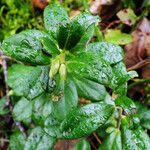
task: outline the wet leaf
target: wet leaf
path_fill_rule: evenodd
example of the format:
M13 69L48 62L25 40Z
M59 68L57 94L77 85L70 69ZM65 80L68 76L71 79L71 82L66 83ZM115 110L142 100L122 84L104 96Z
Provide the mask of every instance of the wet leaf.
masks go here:
M105 124L105 123L109 118L113 112L114 110L114 106L103 103L97 103L93 104L89 104L82 107L76 108L68 114L68 115L63 121L60 128L62 132L62 134L60 138L67 139L73 139L82 137L86 136L90 134L100 127Z
M24 150L24 145L26 141L26 140L22 133L17 131L18 132L13 133L10 137L10 139L9 143L10 141L9 145L10 149L13 150L19 149L20 150Z
M115 130L111 132L106 138L101 145L100 144L99 150L122 150L122 147L121 134L120 130L116 129L113 129Z
M73 78L74 81L76 85L78 93L79 96L82 97L89 99L93 101L97 101L104 100L106 96L107 93L105 87L102 85L95 82L91 80L89 80L80 76L77 76Z
M87 46L87 51L94 53L97 55L101 56L104 60L111 64L113 64L117 63L122 60L123 60L123 52L122 48L117 45L106 42L94 42L96 43L92 43Z
M122 97L118 97L115 101L116 106L118 106L122 107L122 108L128 116L129 115L130 115L135 113L136 107L136 106L133 101L129 98L125 96L120 96Z
M24 31L18 34L12 36L3 41L2 46L3 51L5 55L9 56L16 59L17 60L27 63L31 63L33 65L44 65L49 64L50 60L50 58L42 52L42 48L43 48L41 43L39 39L48 36L48 34L44 32L36 30L27 30L29 31Z
M36 97L42 93L44 91L41 85L40 80L41 71L41 67L26 66L17 64L15 64L11 66L8 71L9 76L8 77L8 84L12 89L14 93L14 95L19 96L23 96L27 98L28 99L32 99Z
M65 9L60 5L53 4L48 6L47 6L44 11L44 21L45 27L56 39L56 33L60 26L64 26L70 22L69 19L68 15Z
M26 143L25 144L24 150L36 150L34 149L39 150L52 150L53 146L56 141L56 139L55 138L48 135L43 131L41 127L37 127L33 129L32 129L28 138L27 139Z
M14 106L13 113L13 118L17 121L21 121L27 123L31 122L32 108L32 103L26 99L25 98L21 98L21 100L19 100L19 102Z
M68 78L65 80L60 80L59 78L55 80L57 80L57 86L55 90L52 95L53 107L53 111L54 115L58 120L62 121L70 112L73 108L77 107L78 101L78 97L76 87L73 81L69 78Z

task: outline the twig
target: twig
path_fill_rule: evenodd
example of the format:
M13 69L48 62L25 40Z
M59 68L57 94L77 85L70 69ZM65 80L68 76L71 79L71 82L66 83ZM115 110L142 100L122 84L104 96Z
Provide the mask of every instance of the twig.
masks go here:
M127 70L129 71L138 69L148 64L150 64L150 57L146 59L141 61L135 65L131 67L130 66Z
M120 20L116 20L112 22L103 30L105 31L116 24L122 23L121 22Z
M8 92L9 94L9 89L7 83L8 72L7 71L7 65L6 61L3 56L3 53L0 49L0 56L2 59L2 63L4 78L5 83L6 97L6 107L8 107L9 106L12 111L12 106L10 104L10 98Z
M9 95L9 88L7 82L8 75L7 68L7 63L5 58L1 49L0 50L0 57L2 60L2 64L4 77L5 83L6 97L6 107L10 107L9 108L12 113L13 110L13 106L12 108L11 101ZM15 122L14 120L15 124L25 137L26 137L25 129L24 128L21 124L20 122Z
M101 141L95 132L93 134L99 144L103 143Z

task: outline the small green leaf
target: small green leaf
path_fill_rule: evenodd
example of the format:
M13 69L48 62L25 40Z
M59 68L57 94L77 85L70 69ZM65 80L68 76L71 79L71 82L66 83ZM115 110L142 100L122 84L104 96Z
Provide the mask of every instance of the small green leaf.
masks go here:
M105 40L108 42L115 43L113 44L125 45L132 42L133 41L132 36L131 34L121 33L121 31L117 29L113 30L108 30L106 34L105 35Z
M2 46L2 48L4 52L4 54L16 59L17 60L27 63L30 63L34 65L45 65L50 63L50 58L42 52L43 47L40 41L41 38L49 36L48 35L47 33L36 30L28 30L12 36L3 41Z
M91 148L90 144L87 140L83 139L78 142L76 144L73 150L91 150Z
M41 127L37 127L33 129L32 129L30 134L25 144L24 150L52 150L53 146L56 141L56 139L55 138L48 135L43 131Z
M118 97L115 101L116 106L118 106L122 107L122 108L125 112L128 116L129 115L135 113L136 107L136 106L133 101L129 98L125 96L120 96L122 97Z
M63 133L62 134L60 138L67 139L73 139L82 137L86 136L90 134L103 125L104 125L111 115L112 113L113 115L114 107L115 106L102 103L96 103L94 104L89 104L82 107L76 108L68 114L68 115L63 121L61 124L60 128Z
M70 22L69 19L69 17L65 9L60 5L53 4L48 6L47 6L44 11L44 20L45 28L51 33L52 33L53 36L56 37L56 33L60 26L64 26Z
M0 115L4 115L8 113L9 111L9 109L4 107L6 106L6 97L4 97L0 99Z
M58 85L52 95L53 107L53 111L54 115L57 119L62 121L70 112L74 107L77 107L78 101L78 97L76 87L73 81L69 78L68 78L65 80L56 79L57 81L57 85Z
M94 42L96 43L92 43L87 46L87 51L94 53L97 55L101 56L104 60L111 64L115 64L121 61L122 59L123 61L124 54L123 56L123 51L121 47L117 45L106 42Z
M125 24L130 25L130 26L135 24L138 19L138 17L137 17L132 9L128 8L129 9L120 10L117 14L118 18Z
M27 66L16 64L10 67L8 71L8 85L13 89L14 95L19 96L23 96L27 98L28 99L32 99L36 97L42 93L44 91L42 87L40 81L41 69L42 68L38 67Z
M122 145L121 136L121 132L117 129L113 129L115 130L111 132L106 138L101 145L100 144L99 150L122 150Z
M31 121L32 109L32 103L26 99L24 98L20 98L22 99L18 101L20 102L16 102L18 103L14 106L13 112L13 116L16 121L21 121L27 123L29 123Z
M21 132L17 132L13 133L10 137L9 146L11 150L18 150L16 149L20 150L24 150L24 146L26 141L25 137L23 136Z

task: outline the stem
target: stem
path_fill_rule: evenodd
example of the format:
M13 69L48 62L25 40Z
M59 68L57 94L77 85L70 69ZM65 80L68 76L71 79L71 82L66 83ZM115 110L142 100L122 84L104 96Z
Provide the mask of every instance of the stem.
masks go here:
M140 79L140 80L133 83L128 86L128 90L129 90L138 85L144 84L145 83L149 83L150 82L150 78L146 78L148 79Z
M98 41L103 41L103 37L102 32L101 33L98 27L99 26L95 26L95 33L97 37Z
M101 140L99 138L95 132L93 134L99 144L102 144Z
M118 107L119 113L119 115L117 124L117 128L120 129L121 122L123 109L120 107Z

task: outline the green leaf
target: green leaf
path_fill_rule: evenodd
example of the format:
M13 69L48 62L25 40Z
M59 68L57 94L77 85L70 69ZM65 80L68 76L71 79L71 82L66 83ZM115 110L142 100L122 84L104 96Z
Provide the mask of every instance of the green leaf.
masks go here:
M70 58L67 62L67 70L69 75L69 73L76 77L76 76L80 76L79 75L83 77L94 81L107 86L110 86L110 82L113 77L113 75L112 70L110 66L103 58L98 55L96 55L92 53L86 52L81 52L83 53L78 53L78 55L70 57Z
M47 134L53 137L59 137L60 133L60 128L59 130L60 123L52 114L50 115L49 115L45 121L44 126L45 124L44 130Z
M58 54L59 54L59 50L58 46L57 41L55 41L50 35L47 37L42 37L40 40L43 46L43 49L42 50L46 53L48 53L46 54L52 56L50 55L55 56Z
M8 113L9 111L9 109L4 107L6 106L6 97L4 97L0 99L0 115L4 115Z
M150 148L150 140L148 136L145 132L145 130L144 132L140 126L139 126L136 128L129 128L129 123L127 123L125 119L127 118L123 118L122 120L121 127L121 133L123 144L122 142L123 149L128 150L142 150L140 149L149 150Z
M25 144L24 150L52 150L53 146L56 141L56 139L55 138L48 135L43 131L41 127L37 127L33 129L32 130Z
M22 99L18 102L17 103L14 107L13 112L13 118L17 121L21 121L25 123L29 123L31 121L32 109L32 103L25 98L20 98Z
M139 117L141 126L145 128L150 130L150 109L146 108L148 107L140 103L136 103L137 109L137 116Z
M121 33L121 31L117 29L113 30L107 30L107 33L105 35L105 40L108 42L115 43L113 44L125 45L132 42L133 41L132 36L131 34Z
M86 12L81 14L80 14L76 16L76 17L72 19L71 23L66 26L62 26L59 28L58 35L58 42L61 49L64 49L69 50L75 47L79 42L87 44L85 43L92 37L87 38L86 34L86 30L93 24L95 24L99 22L99 17L97 16L93 16L90 14ZM94 29L94 27L93 25L91 31ZM91 33L88 33L88 35L91 35L92 31Z
M104 100L107 93L105 88L104 86L93 81L82 77L80 76L76 76L74 77L73 78L73 79L76 85L78 93L79 96L82 97L86 98L90 100L97 101Z
M116 106L118 106L122 107L122 108L125 112L128 116L129 115L135 113L136 107L136 106L133 101L129 98L125 96L120 96L122 97L118 97L115 101Z
M122 150L122 145L121 136L121 132L117 129L113 129L115 130L111 132L106 138L107 139L104 139L103 143L100 145L99 150Z
M65 139L73 139L82 137L86 136L90 134L103 125L104 125L114 111L114 106L103 103L97 103L93 104L89 104L82 107L76 108L68 114L68 115L63 121L61 124L60 128L62 132L62 134L60 138Z
M62 121L70 112L74 107L77 107L78 101L78 97L76 87L73 81L69 78L65 80L63 80L57 79L57 85L58 85L52 95L53 107L53 111L54 115L58 120Z
M21 132L17 132L13 133L10 137L9 146L11 150L16 150L16 149L20 150L24 150L24 145L26 141L25 137L23 136Z
M138 19L138 17L137 17L132 9L128 8L129 9L120 10L117 14L118 18L125 24L130 25L130 26L135 24Z
M76 144L73 150L91 150L91 148L90 144L87 140L83 139L78 142Z
M123 61L124 54L123 56L123 51L121 47L117 45L106 42L94 42L96 43L92 43L87 46L87 51L94 53L97 55L101 56L102 58L110 64L115 64L121 61L122 59Z
M37 123L35 124L43 125L46 119L52 112L52 102L49 96L45 94L43 94L33 100L33 108L32 119Z
M28 99L32 99L36 97L42 93L44 91L42 87L40 81L41 69L42 68L38 67L27 66L16 64L10 67L8 71L8 84L12 89L14 93L14 95L19 96L23 96L27 98Z
M112 71L113 69L114 77L112 81L111 79L112 85L112 87L115 93L121 95L125 95L127 90L126 82L130 79L138 76L136 72L134 71L127 72L125 65L122 61L120 62L115 65L114 64Z
M56 33L59 28L59 27L64 26L70 22L69 19L69 17L65 9L60 5L53 4L48 6L44 9L44 21L45 27L56 39Z
M12 36L3 41L2 46L2 48L4 52L4 54L16 59L17 60L27 63L30 63L34 65L45 65L50 63L50 58L42 52L43 47L40 41L40 38L47 37L48 35L47 33L36 30L28 30Z

